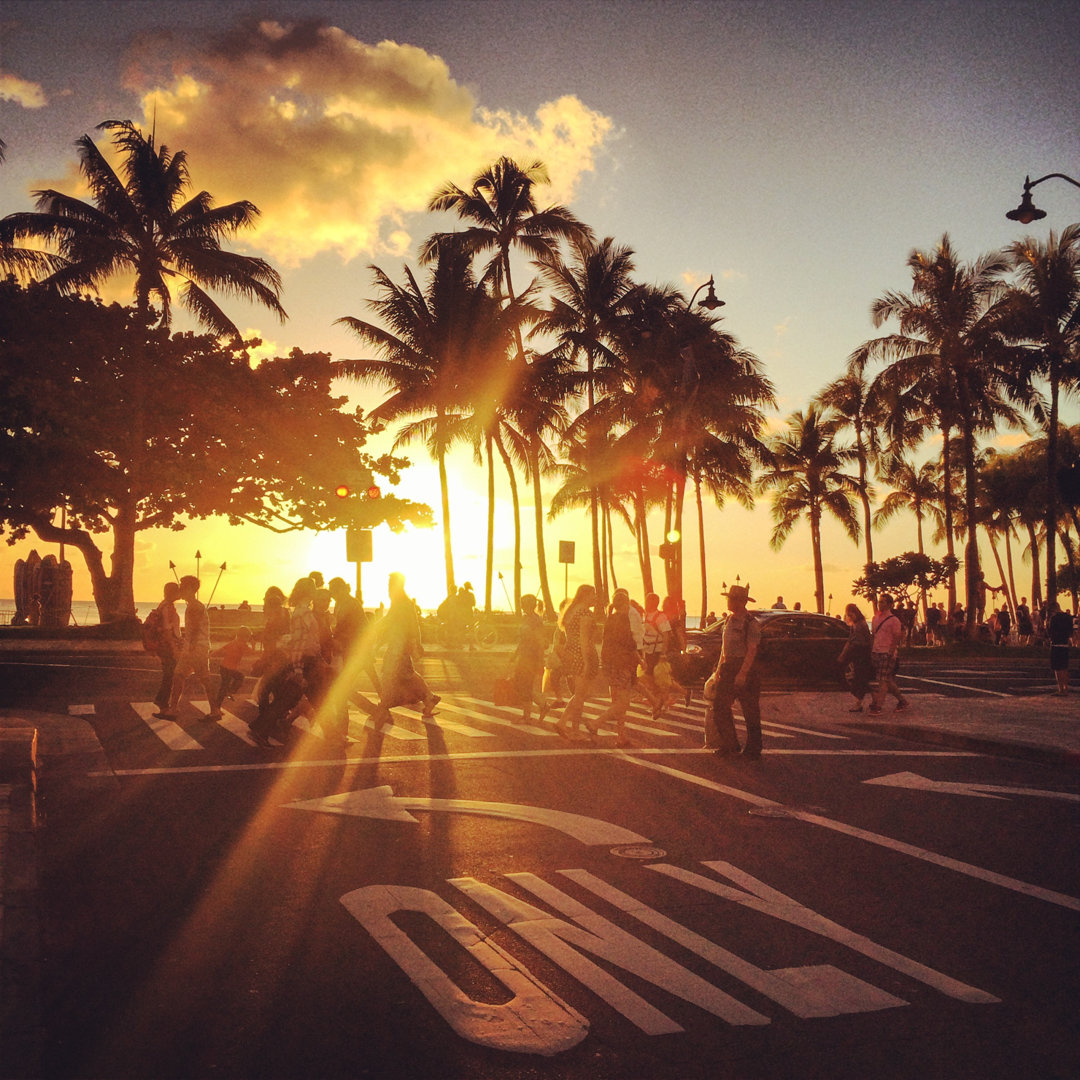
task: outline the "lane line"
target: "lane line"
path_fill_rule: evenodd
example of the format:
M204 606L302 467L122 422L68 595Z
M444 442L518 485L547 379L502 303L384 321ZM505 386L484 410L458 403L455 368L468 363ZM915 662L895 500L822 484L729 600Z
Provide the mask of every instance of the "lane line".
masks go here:
M815 814L791 808L772 800L653 762L624 754L623 759L638 766L656 771L691 784L713 790L759 807L784 810L786 816L835 831L970 876L1071 910L1080 911L1080 898L1074 897L1012 878L917 846Z
M343 762L350 765L427 763L442 761L458 761L579 755L627 756L627 751L614 748L597 748L583 745L578 747L553 747L544 749L471 751L437 754L405 754L364 757L343 755L331 758L217 765L169 766L94 771L85 774L92 777L111 776L138 776L279 770L293 768L340 767ZM912 749L884 750L864 750L789 749L770 752L770 756L779 755L796 756L962 758L980 758L988 755L972 751L939 751ZM632 752L654 756L687 755L692 756L712 756L713 751L699 748L643 748Z
M964 690L973 693L978 693L1005 698L1010 698L1016 695L952 683L940 680L914 676L898 673L897 677L910 681L927 683L929 684Z

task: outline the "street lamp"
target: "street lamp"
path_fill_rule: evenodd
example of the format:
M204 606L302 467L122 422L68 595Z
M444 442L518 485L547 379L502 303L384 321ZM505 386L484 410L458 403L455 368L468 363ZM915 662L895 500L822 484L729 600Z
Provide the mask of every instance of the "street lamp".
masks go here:
M1008 219L1019 222L1026 225L1045 217L1047 213L1034 206L1030 193L1031 189L1046 180L1052 178L1060 178L1080 188L1080 182L1064 174L1058 173L1051 173L1032 181L1026 176L1021 202L1019 206L1015 209L1006 213Z
M702 289L707 287L708 291L705 298L699 304L699 306L711 311L724 306L725 302L719 299L716 295L714 287L714 277L711 275L707 282L699 285L693 294L687 306L688 311L692 309L695 299Z

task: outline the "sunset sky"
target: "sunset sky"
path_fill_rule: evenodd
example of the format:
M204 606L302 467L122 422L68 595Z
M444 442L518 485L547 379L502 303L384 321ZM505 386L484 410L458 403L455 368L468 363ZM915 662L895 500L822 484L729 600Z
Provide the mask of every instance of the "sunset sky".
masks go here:
M75 140L107 118L156 125L157 141L188 152L193 183L222 202L250 198L262 211L259 227L232 246L267 258L283 273L287 323L226 300L227 313L283 355L294 345L343 357L362 355L357 341L333 321L347 314L367 319L373 261L396 279L431 231L456 227L452 216L424 214L425 201L447 180L461 185L501 155L547 163L553 184L538 197L565 203L596 232L635 249L638 279L692 289L714 273L727 329L762 359L779 395L777 423L838 375L852 350L873 334L869 303L884 291L909 288L905 260L912 247L932 247L947 231L964 259L1080 219L1080 190L1051 180L1033 192L1048 218L1025 229L1003 216L1018 203L1024 177L1060 171L1080 178L1080 6L1073 0L1039 2L726 2L487 2L142 2L6 0L0 13L0 136L8 145L0 176L0 215L31 208L30 190L43 186L77 192ZM156 599L172 558L187 573L199 548L206 566L229 562L214 603L251 600L313 568L353 578L341 535L290 537L202 522L181 533L143 534L138 541L137 599ZM800 527L778 554L770 550L768 503L751 513L732 507L709 513L710 590L740 574L760 601L814 602L808 528ZM365 601L379 604L388 571L402 567L420 604L435 607L445 591L438 529L397 536L376 532L376 562L365 569ZM483 589L484 474L466 454L456 461L451 494L457 577ZM831 527L825 538L826 586L841 606L861 564L861 549ZM563 516L548 527L550 562L561 538L579 540L570 590L589 573L583 517ZM399 492L438 505L436 470L417 447ZM900 521L874 540L882 557L915 547L914 522ZM0 551L0 595L9 595L13 559L50 546L26 541ZM509 506L500 516L497 567L512 582ZM629 535L619 583L641 589ZM685 587L690 612L697 611L698 577L690 557ZM526 590L537 588L530 531L524 553ZM75 563L76 596L90 597L82 560ZM555 566L552 590L562 596L563 568ZM999 446L1017 445L1019 433L1002 433Z

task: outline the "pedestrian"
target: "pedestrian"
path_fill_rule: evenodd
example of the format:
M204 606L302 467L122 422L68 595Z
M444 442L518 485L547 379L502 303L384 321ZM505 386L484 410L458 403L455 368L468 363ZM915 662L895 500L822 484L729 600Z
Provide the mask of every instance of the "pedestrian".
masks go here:
M872 635L870 627L859 607L853 603L846 604L844 620L849 628L849 638L838 657L838 664L856 703L849 711L853 713L861 713L863 709L863 700L869 692L874 670L871 654Z
M160 719L174 719L189 676L194 676L202 686L208 701L213 699L210 687L209 658L210 645L208 617L205 606L197 599L201 583L194 575L185 575L180 579L178 597L186 602L181 639L181 647L178 656L168 703L163 710L154 715Z
M998 626L995 643L1002 646L1007 646L1011 629L1011 616L1007 606L1003 606L997 613Z
M1034 633L1034 628L1032 616L1026 597L1022 597L1020 603L1016 609L1018 644L1024 646L1031 644Z
M706 683L704 691L707 703L705 729L705 744L721 757L740 753L731 705L738 699L746 727L746 740L741 756L751 760L761 758L762 744L760 709L760 675L756 662L761 636L759 623L747 610L748 603L753 601L747 586L732 585L725 595L730 614L724 626L720 656L715 670Z
M569 599L564 599L560 605L559 614L552 633L551 643L545 654L542 690L544 695L551 695L551 707L562 708L565 703L562 696L566 679L565 667L566 659L566 636L561 624L562 614L569 605Z
M926 613L926 645L935 645L940 644L940 629L942 614L940 608L930 603Z
M389 718L391 709L400 705L422 703L422 717L431 718L441 697L432 692L425 681L416 671L415 662L423 653L418 612L414 601L406 595L404 575L399 572L390 573L388 584L390 606L378 629L379 641L385 648L381 678L380 702L372 718L377 724Z
M571 681L572 695L561 715L555 731L566 739L582 725L594 736L595 732L583 718L583 710L592 682L599 670L599 662L596 649L596 632L593 610L596 596L595 587L584 583L578 589L571 603L565 608L560 617L560 626L566 637L565 671Z
M871 651L877 686L869 709L869 713L880 713L886 692L893 694L897 701L897 711L905 710L909 705L899 688L895 678L898 662L898 653L903 634L903 628L900 620L893 611L892 597L884 593L879 599L879 609L873 620L872 629L872 646Z
M261 656L252 669L260 678L251 697L260 708L265 707L268 685L287 663L287 656L282 646L282 642L289 632L289 613L286 606L286 596L278 586L269 586L265 592L263 601L264 625L258 637L261 648Z
M533 703L538 706L538 720L543 720L548 710L548 703L542 689L542 680L544 675L546 643L548 636L542 616L542 605L534 594L527 594L521 597L522 620L520 624L517 646L512 658L512 680L516 700L522 707L522 723L530 723Z
M1057 687L1056 696L1066 696L1069 688L1069 651L1074 629L1074 616L1062 611L1057 602L1051 602L1047 609L1048 615L1047 632L1050 643L1050 666L1055 676Z
M221 656L219 668L219 684L218 689L212 700L209 718L220 719L222 715L221 709L225 700L231 697L243 684L245 676L241 668L243 659L254 652L252 631L246 626L240 626L231 640L211 654Z
M646 594L642 633L642 672L638 684L651 703L653 719L660 719L673 699L668 697L668 693L659 686L656 675L656 667L665 662L671 628L667 618L660 609L660 597L656 592Z
M35 591L30 598L27 617L28 625L32 627L36 627L42 624L44 609L41 594Z
M637 667L641 655L634 638L629 613L631 608L627 590L620 589L615 592L604 628L600 657L601 668L607 678L610 687L611 705L597 718L595 731L612 720L616 723L617 747L629 746L625 736L625 717L631 699Z
M162 672L158 689L153 700L159 711L166 711L169 702L174 675L181 648L181 626L180 617L174 605L180 594L179 585L176 581L167 581L163 587L163 598L156 609L158 626L154 646L154 651L161 661ZM148 617L147 624L155 621L152 617Z
M776 602L772 606L772 610L787 610L787 608L782 595L778 595Z
M270 736L284 738L294 718L302 708L306 697L309 711L319 699L325 674L322 656L324 646L323 631L312 606L319 591L311 575L297 580L289 596L289 631L280 643L285 658L283 664L268 682L258 715L250 725L252 737L262 746L269 745Z
M667 695L669 705L676 700L683 699L686 705L690 704L690 691L678 681L682 666L682 660L686 645L685 630L685 603L673 597L665 597L661 605L661 609L670 627L670 632L665 641L665 654L662 661L654 668L653 675L659 689Z

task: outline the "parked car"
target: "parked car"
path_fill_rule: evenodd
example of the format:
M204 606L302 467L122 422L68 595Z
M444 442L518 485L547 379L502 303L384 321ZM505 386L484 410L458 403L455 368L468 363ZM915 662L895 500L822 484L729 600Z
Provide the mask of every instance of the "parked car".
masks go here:
M762 633L759 651L759 667L765 682L792 682L818 685L837 682L839 676L836 660L848 638L848 628L840 619L815 613L767 609L749 612L760 624ZM715 670L721 649L724 618L704 629L686 631L687 649L682 661L681 675L683 683L699 684Z

